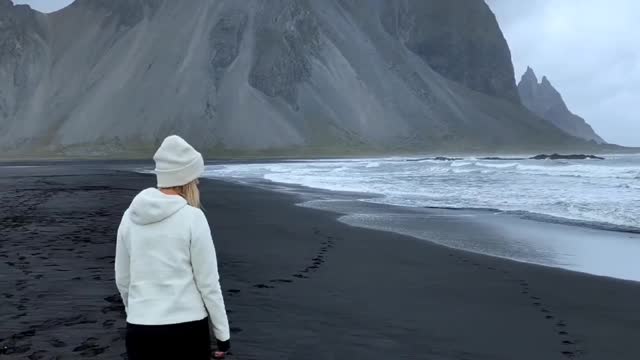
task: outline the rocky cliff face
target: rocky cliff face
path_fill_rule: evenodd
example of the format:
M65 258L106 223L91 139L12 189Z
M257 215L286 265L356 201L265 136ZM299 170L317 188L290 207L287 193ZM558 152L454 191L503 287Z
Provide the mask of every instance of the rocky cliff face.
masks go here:
M568 108L561 95L552 85L546 77L539 83L534 71L529 66L518 85L518 89L522 102L527 108L546 120L568 133L574 136L599 143L606 143L584 119L572 113Z
M166 0L79 0L62 11L46 15L0 0L0 147L7 153L33 153L147 155L166 134L178 133L211 154L253 154L324 155L362 152L437 151L499 151L534 150L585 145L520 107L508 48L492 13L483 0L372 0L364 2L353 0L215 0L170 1Z
M7 134L10 126L18 127L23 126L15 116L19 113L29 112L29 105L33 97L39 95L39 84L46 75L49 65L47 29L44 16L33 11L27 6L14 6L10 0L0 0L0 134Z
M516 103L520 101L514 81L510 50L493 14L484 1L452 0L425 0L421 1L386 1L382 23L386 31L394 35L410 49L428 63L432 69L452 80L459 82L472 89Z

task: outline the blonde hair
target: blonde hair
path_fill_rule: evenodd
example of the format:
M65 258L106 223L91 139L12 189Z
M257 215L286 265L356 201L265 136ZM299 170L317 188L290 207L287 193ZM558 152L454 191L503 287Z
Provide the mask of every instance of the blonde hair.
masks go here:
M187 202L190 205L197 208L201 208L200 194L198 186L199 181L197 179L185 185L167 188L174 191L184 198Z

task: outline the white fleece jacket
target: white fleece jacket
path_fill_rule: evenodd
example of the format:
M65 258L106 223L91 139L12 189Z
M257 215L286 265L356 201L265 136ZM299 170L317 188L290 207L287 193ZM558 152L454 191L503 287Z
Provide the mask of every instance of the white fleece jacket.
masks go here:
M182 197L167 195L154 188L149 188L137 195L125 213L118 229L115 264L115 279L127 312L127 322L142 325L159 325L180 323L200 320L206 317L208 312L212 322L216 338L222 342L230 338L228 321L219 281L216 254L208 222L203 212L199 209L189 206Z

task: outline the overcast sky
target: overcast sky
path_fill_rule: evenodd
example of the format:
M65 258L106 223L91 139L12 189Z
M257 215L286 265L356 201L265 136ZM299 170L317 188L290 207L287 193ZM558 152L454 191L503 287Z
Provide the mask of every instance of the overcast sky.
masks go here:
M528 65L532 66L540 80L544 74L561 93L572 111L586 119L605 140L625 145L640 146L640 24L637 20L640 16L640 0L486 0L494 11L509 43L518 80ZM71 3L74 0L14 0L15 3L26 3L43 12L55 11Z
M545 74L554 86L560 91L571 110L586 119L605 140L619 144L640 146L640 42L640 1L636 0L486 0L496 15L511 49L517 81L530 64L540 79Z
M75 0L13 0L14 4L29 4L33 8L42 12L50 12L58 10L72 3Z

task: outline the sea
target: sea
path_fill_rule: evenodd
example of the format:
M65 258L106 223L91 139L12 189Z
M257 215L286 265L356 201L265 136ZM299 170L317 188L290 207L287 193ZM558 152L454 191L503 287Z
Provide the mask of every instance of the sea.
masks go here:
M275 162L209 165L206 171L206 177L246 182L279 184L280 188L288 186L360 194L348 199L328 196L308 201L301 205L342 212L341 220L354 225L402 233L456 248L542 265L558 267L600 275L640 281L640 201L640 155L604 155L605 160L534 160L515 157L504 157L499 160L480 157L470 157L438 159L429 157L401 157L311 160L291 160ZM462 233L437 234L429 230L435 215L439 222L446 218L467 223L492 224L494 233L505 234L503 242L487 241Z

